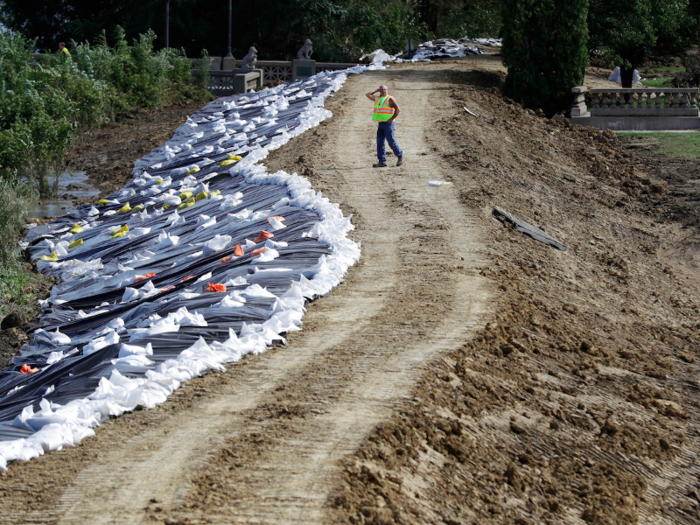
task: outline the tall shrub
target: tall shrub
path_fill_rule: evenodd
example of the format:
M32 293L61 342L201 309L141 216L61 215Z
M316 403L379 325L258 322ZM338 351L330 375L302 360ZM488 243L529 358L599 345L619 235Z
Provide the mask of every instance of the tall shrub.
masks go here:
M65 150L70 144L76 128L72 113L73 109L65 90L56 90L56 83L60 84L61 72L34 65L31 52L34 42L10 33L0 33L0 177L17 183L21 179L29 183L41 194L50 192L45 175L60 165Z
M34 192L44 196L52 191L47 182L47 175L58 172L62 166L64 154L79 130L100 126L112 120L115 114L139 107L159 108L168 102L206 96L201 76L193 80L191 73L191 64L182 50L153 50L155 35L152 30L140 36L131 46L127 43L124 31L117 30L115 47L108 46L104 35L95 45L71 43L73 62L66 65L60 55L47 55L36 63L31 51L36 43L11 32L0 33L0 178L18 183L27 183Z
M502 53L504 65L509 69L503 89L504 94L520 102L530 109L541 109L549 116L567 110L570 106L572 87L582 84L587 63L587 45L588 37L587 22L588 0L503 0L502 7L503 31L503 42Z

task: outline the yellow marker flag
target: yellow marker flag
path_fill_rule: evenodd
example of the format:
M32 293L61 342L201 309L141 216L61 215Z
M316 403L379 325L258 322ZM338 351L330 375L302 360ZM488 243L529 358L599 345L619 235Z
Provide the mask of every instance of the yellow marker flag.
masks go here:
M178 206L178 210L181 210L191 206L195 204L195 199L196 198L192 197L190 199L182 203Z

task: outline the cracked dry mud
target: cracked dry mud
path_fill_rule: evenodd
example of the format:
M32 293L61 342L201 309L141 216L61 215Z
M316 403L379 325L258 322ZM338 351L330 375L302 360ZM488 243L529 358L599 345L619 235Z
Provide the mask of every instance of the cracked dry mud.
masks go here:
M9 523L489 523L698 523L698 510L698 303L696 227L676 220L686 204L666 193L654 170L645 172L614 135L543 120L502 98L496 90L503 76L495 57L483 56L439 63L398 66L349 78L344 88L326 103L335 116L272 154L265 162L270 170L297 171L352 217L364 256L332 294L309 305L302 332L290 335L288 344L186 384L163 405L109 421L81 445L13 466L0 477L0 523ZM402 168L372 169L374 139L365 92L384 82L403 107L396 136L407 156ZM503 227L490 216L496 206L538 225L567 245L567 252L559 252ZM428 180L451 180L453 186L427 187ZM467 116L463 105L494 123Z

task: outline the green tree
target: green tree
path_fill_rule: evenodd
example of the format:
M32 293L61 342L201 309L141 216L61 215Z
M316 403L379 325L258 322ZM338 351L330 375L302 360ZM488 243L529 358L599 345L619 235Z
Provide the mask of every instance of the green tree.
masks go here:
M294 57L306 38L311 38L314 43L314 58L321 61L355 61L363 51L372 51L379 46L392 53L403 49L406 38L418 39L428 36L412 1L398 0L292 0L285 2L274 0L235 0L233 4L233 54L241 58L252 44L256 44L261 59L281 59ZM153 45L157 49L164 47L165 0L54 0L50 2L35 0L3 0L0 22L29 38L36 38L38 48L55 50L59 41L85 41L93 43L105 32L111 44L115 43L112 37L117 26L123 27L126 40L130 42L151 29L158 35ZM228 26L228 2L224 0L170 0L170 47L186 50L188 56L199 57L203 49L216 56L226 54Z
M501 0L422 0L419 5L420 21L424 23L429 32L433 35L439 37L458 38L466 36L472 37L493 37L498 35L501 27Z
M587 49L588 33L586 23L588 0L502 0L503 38L502 54L504 64L509 70L503 89L504 94L533 109L541 108L549 116L568 109L571 98L570 92L571 88L582 83L587 63Z
M590 0L588 23L590 34L590 48L602 50L609 61L621 67L622 87L631 87L633 70L644 63L645 58L655 53L657 43L662 43L665 47L665 52L675 52L684 45L684 37L693 25L688 15L688 0Z

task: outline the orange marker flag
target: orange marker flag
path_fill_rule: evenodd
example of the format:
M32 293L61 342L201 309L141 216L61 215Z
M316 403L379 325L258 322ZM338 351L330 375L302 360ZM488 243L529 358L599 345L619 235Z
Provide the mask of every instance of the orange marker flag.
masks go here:
M274 237L273 233L262 230L258 238L254 239L255 243L263 241Z

